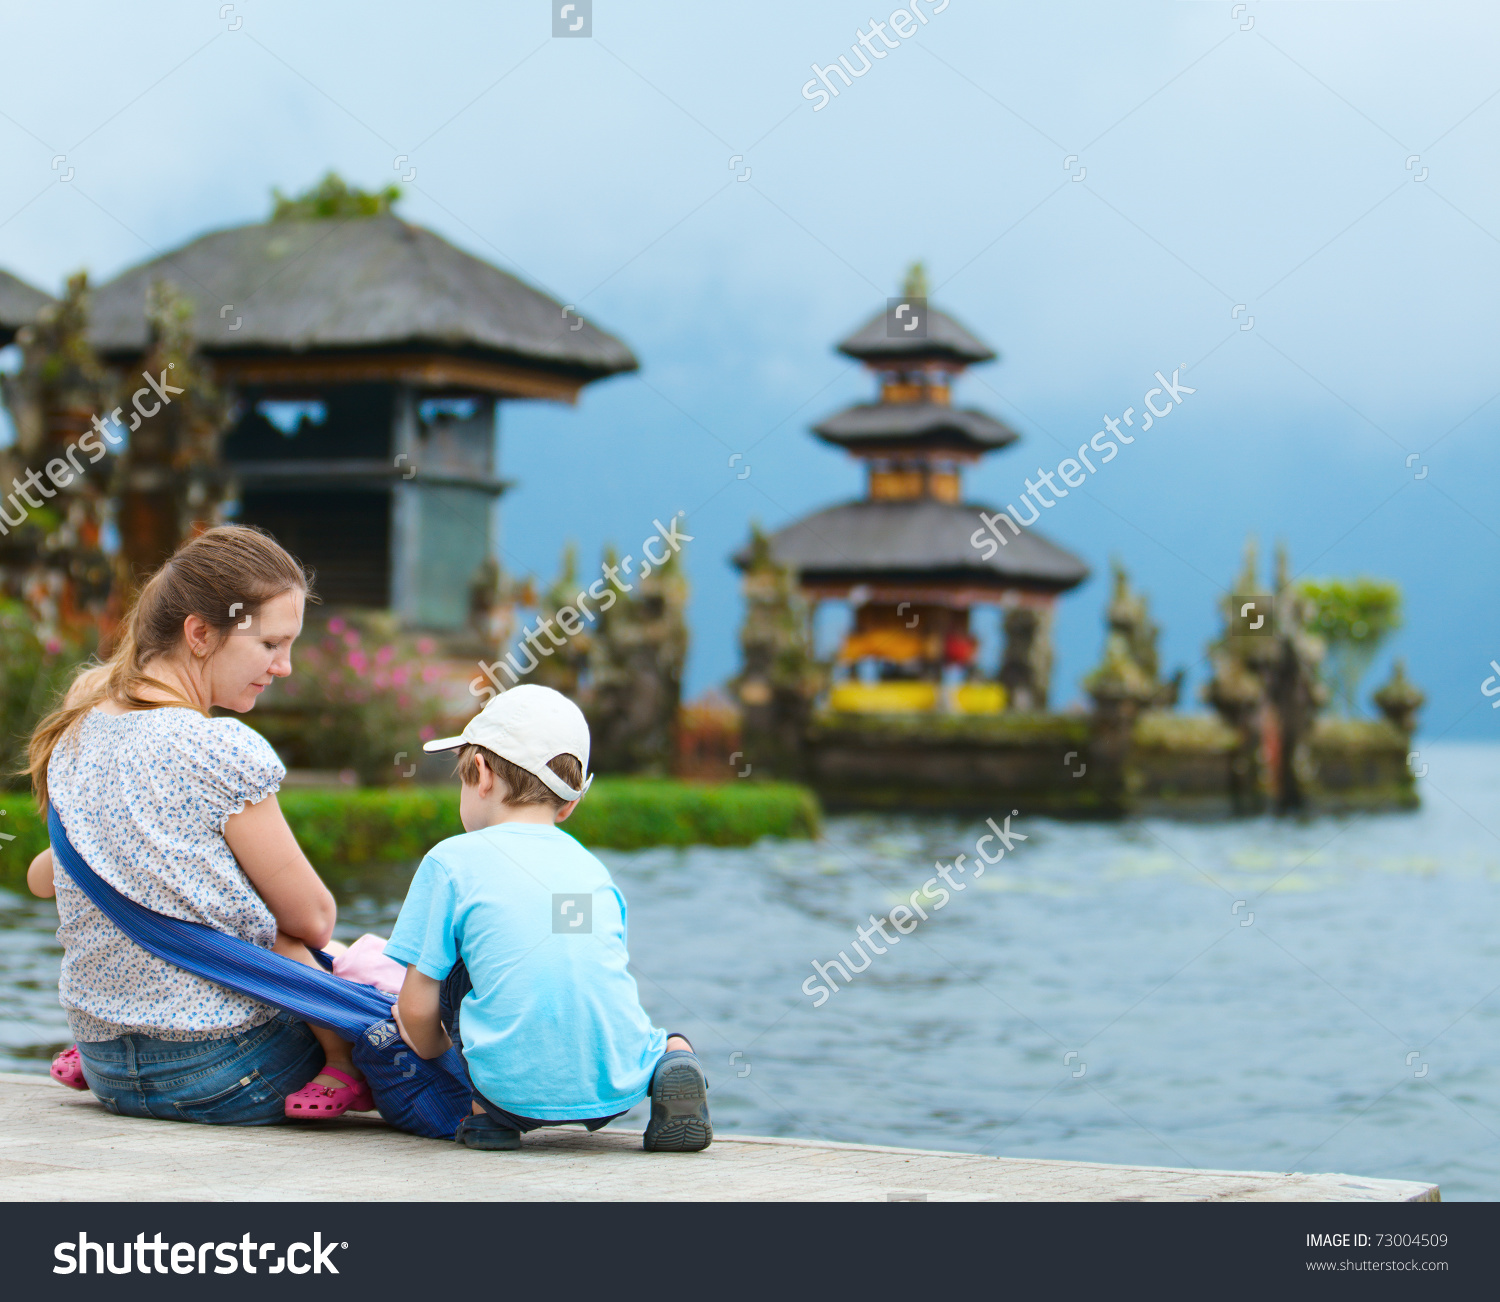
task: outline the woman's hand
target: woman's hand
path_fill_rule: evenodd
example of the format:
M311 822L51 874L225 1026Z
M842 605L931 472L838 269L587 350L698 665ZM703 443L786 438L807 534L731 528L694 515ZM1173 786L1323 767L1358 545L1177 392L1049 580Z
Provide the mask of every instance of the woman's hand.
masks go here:
M51 898L56 896L53 867L53 853L50 847L33 859L27 871L27 887L33 895L40 898Z
M392 1005L392 1015L403 1040L423 1059L437 1058L453 1044L441 1022L440 1013L441 983L417 970L414 965L409 965L396 1006Z
M336 902L301 850L279 806L274 793L256 805L249 806L225 821L224 837L239 864L272 913L280 930L305 942L313 949L322 949L332 937L336 916Z

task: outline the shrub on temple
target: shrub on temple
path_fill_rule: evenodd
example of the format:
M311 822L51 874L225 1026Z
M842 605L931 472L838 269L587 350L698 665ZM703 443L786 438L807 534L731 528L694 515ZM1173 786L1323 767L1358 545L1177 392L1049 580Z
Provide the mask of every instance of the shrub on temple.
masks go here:
M1349 579L1303 580L1298 586L1299 594L1312 604L1307 627L1322 638L1328 647L1327 667L1340 713L1351 716L1357 712L1358 687L1381 644L1400 626L1401 587L1393 582L1360 577Z

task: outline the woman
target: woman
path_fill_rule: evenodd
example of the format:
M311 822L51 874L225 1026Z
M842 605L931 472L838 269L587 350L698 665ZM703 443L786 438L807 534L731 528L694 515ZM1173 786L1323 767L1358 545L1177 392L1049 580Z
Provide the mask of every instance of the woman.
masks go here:
M201 923L308 964L333 935L336 902L299 848L275 797L286 770L263 738L236 719L210 717L213 706L246 714L274 679L291 674L290 648L300 633L310 582L300 564L266 534L244 527L219 527L186 543L145 585L108 660L79 673L60 708L43 720L30 741L29 772L40 804L53 803L69 839L96 873L124 895L157 912ZM286 1013L188 973L145 952L104 918L48 851L37 865L55 884L64 956L59 987L88 1085L110 1111L125 1115L232 1124L265 1124L289 1114L327 1115L374 1106L345 1042Z

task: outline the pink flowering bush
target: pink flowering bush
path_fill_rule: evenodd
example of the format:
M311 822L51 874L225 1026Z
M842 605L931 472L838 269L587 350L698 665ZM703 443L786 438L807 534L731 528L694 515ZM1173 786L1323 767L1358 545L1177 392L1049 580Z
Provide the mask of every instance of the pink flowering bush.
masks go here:
M432 660L437 645L429 638L409 639L390 631L358 628L344 618L334 617L305 643L299 642L293 652L293 673L268 692L264 703L283 726L267 717L265 730L292 764L315 769L353 770L364 783L385 784L401 776L420 750L420 743L436 735L435 725L443 710L437 684L441 673ZM398 766L394 756L405 751L408 763Z
M0 594L0 790L26 788L30 783L16 771L25 766L28 737L41 718L58 704L75 671L87 657L93 646L65 643L54 637L43 642L38 636L36 613L27 607ZM0 853L7 847L0 839ZM0 835L7 830L0 825Z

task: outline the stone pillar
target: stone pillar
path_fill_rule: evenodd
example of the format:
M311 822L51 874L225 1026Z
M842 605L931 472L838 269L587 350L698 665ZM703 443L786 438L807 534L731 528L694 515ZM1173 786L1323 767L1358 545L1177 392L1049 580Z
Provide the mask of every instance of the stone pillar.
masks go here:
M416 626L420 599L420 540L422 515L420 489L415 480L395 479L391 490L390 565L390 607L404 625ZM393 466L400 465L403 476L407 468L416 465L419 451L415 392L408 384L397 385L394 405L390 446Z
M1138 782L1131 768L1131 755L1135 723L1141 712L1151 704L1157 685L1132 657L1126 635L1114 630L1107 636L1105 652L1099 666L1083 681L1086 690L1093 701L1088 758L1094 789L1100 796L1102 812L1119 815L1129 812Z
M1045 606L1019 606L1007 611L1004 618L1004 644L999 679L1006 689L1008 709L1043 712L1047 709L1052 667L1052 625L1054 612L1050 604Z
M1264 684L1259 675L1246 665L1230 644L1232 640L1226 636L1223 645L1209 652L1214 675L1203 689L1203 698L1236 734L1236 744L1229 761L1229 794L1232 810L1238 814L1261 813L1266 805L1268 779L1262 753L1266 711Z
M1129 812L1133 791L1129 764L1135 723L1140 711L1140 702L1128 696L1105 696L1095 698L1087 756L1092 785L1100 798L1099 812L1120 817Z

